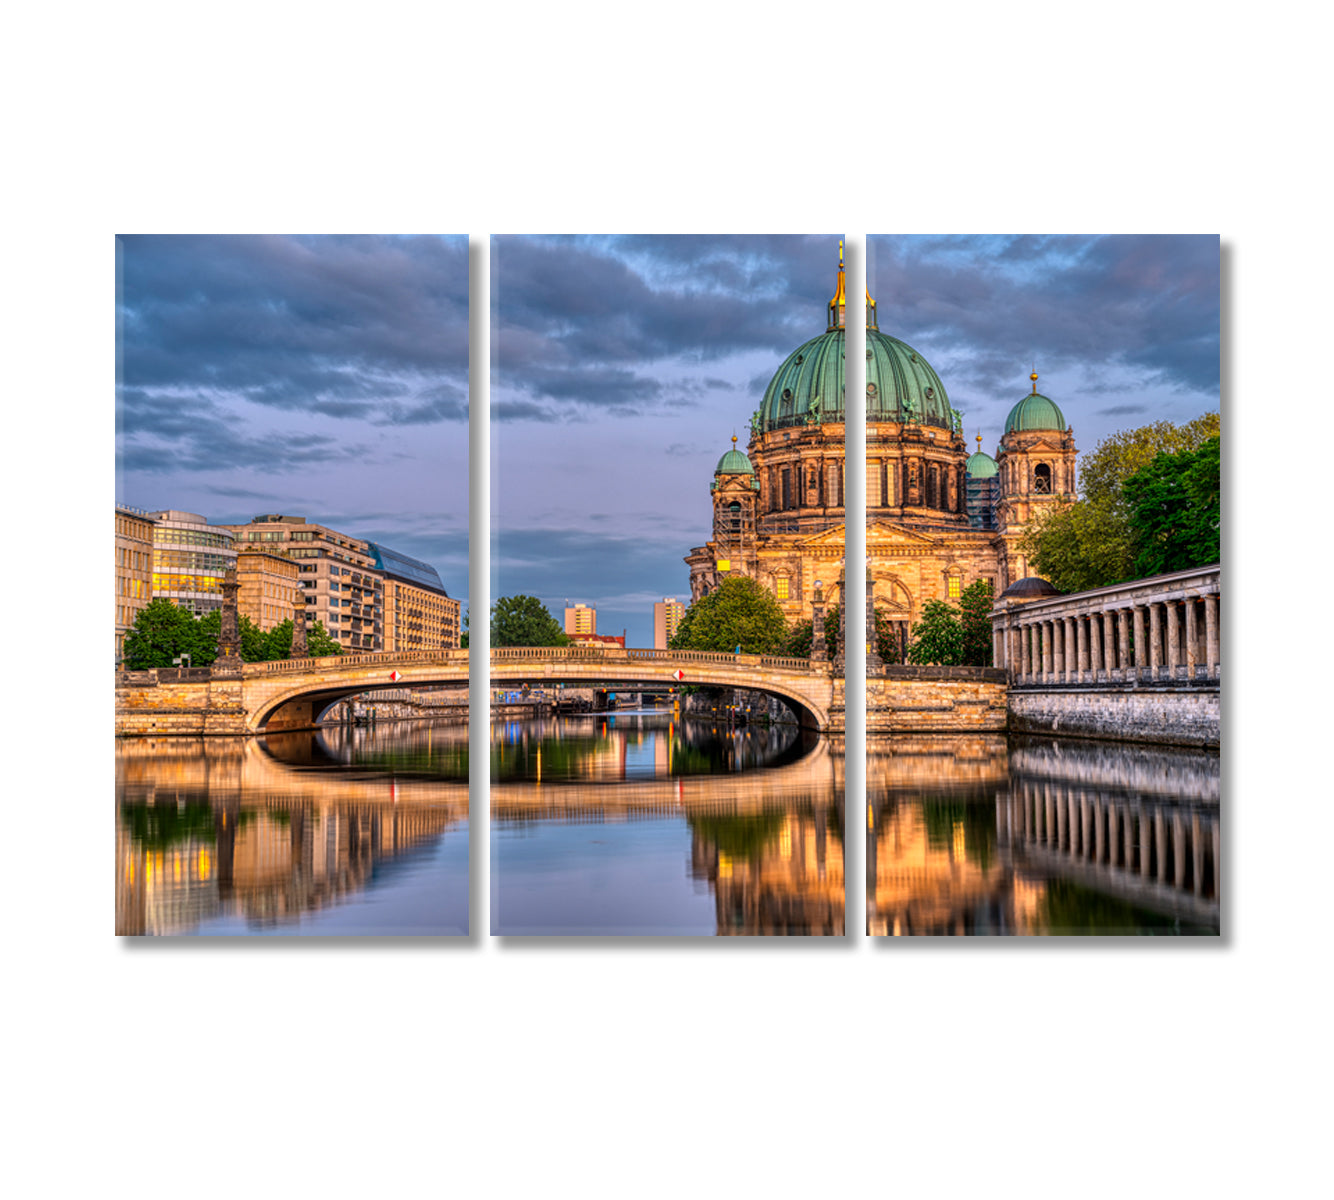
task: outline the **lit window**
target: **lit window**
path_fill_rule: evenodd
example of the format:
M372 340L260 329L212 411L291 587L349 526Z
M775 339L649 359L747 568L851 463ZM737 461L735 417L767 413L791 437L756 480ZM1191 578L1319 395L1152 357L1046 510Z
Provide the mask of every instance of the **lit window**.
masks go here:
M948 587L948 598L955 601L961 597L961 581L959 576L952 575L948 577L947 585Z
M777 597L780 601L789 599L789 582L787 578L780 578L777 582Z

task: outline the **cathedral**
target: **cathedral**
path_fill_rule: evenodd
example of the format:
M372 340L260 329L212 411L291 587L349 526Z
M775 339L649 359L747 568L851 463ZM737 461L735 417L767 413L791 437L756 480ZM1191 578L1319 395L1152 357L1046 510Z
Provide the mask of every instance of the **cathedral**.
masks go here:
M978 448L969 454L961 414L950 406L945 386L928 362L907 344L879 331L875 302L866 294L866 548L874 604L891 623L899 658L927 600L957 601L968 584L985 579L996 596L1028 573L1018 542L1028 524L1044 507L1074 498L1076 450L1073 433L1055 402L1037 392L1037 373L1030 375L1032 390L1010 409L995 458ZM827 330L795 349L776 371L752 420L746 452L734 445L721 456L711 482L713 537L688 555L692 601L706 595L730 574L750 576L773 593L789 624L810 618L817 587L826 604L842 604L839 592L845 541L845 275L841 250L836 290L827 307Z

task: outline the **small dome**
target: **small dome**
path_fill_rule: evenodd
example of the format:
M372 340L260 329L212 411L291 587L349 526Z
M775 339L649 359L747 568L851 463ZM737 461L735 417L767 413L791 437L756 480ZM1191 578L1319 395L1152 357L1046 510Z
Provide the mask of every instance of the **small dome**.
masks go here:
M1025 577L1010 585L1001 595L1000 599L1023 600L1030 600L1062 594L1048 581L1039 577Z
M1065 419L1057 405L1052 400L1035 391L1013 407L1007 417L1004 428L1005 433L1041 430L1055 430L1064 431L1067 427Z
M971 477L981 479L993 478L997 476L999 469L995 458L980 450L970 456L966 463L966 474Z
M715 470L715 474L746 475L754 475L754 469L747 455L734 447L726 452L720 459Z

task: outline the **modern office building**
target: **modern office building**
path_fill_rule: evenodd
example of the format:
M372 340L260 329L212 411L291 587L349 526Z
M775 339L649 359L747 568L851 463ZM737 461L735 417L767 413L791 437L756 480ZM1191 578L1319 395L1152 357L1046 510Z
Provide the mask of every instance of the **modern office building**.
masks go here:
M239 549L237 558L238 590L238 607L240 614L247 617L261 630L267 631L293 618L296 594L301 590L299 582L299 567L296 561L265 550Z
M151 598L165 597L198 618L222 606L222 580L227 570L235 568L237 558L232 531L227 526L211 526L202 515L176 510L163 510L147 515L152 522L153 556Z
M679 624L684 615L685 607L683 603L670 597L654 604L654 649L668 649Z
M153 522L147 513L129 506L117 504L115 510L116 565L115 570L115 661L118 666L122 660L124 636L134 624L138 613L152 597L153 551Z
M391 651L450 649L458 648L460 643L460 602L449 596L435 568L426 563L374 542L367 542L376 570L384 580L384 615L383 648Z
M564 611L564 632L569 635L582 634L596 634L596 609L577 602L573 607L566 607Z
M383 631L384 581L376 570L367 542L298 516L272 514L256 516L249 524L214 527L232 532L238 547L260 550L296 561L299 583L306 599L308 623L319 620L344 650L378 651L384 648Z

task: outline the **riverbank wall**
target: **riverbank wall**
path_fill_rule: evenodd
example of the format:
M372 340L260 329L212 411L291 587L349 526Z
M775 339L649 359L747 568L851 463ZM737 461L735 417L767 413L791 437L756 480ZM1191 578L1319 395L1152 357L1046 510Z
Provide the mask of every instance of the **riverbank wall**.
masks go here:
M1102 688L1061 687L1012 689L1008 699L1010 732L1151 743L1218 750L1221 739L1221 699L1219 687L1170 688L1164 687Z

